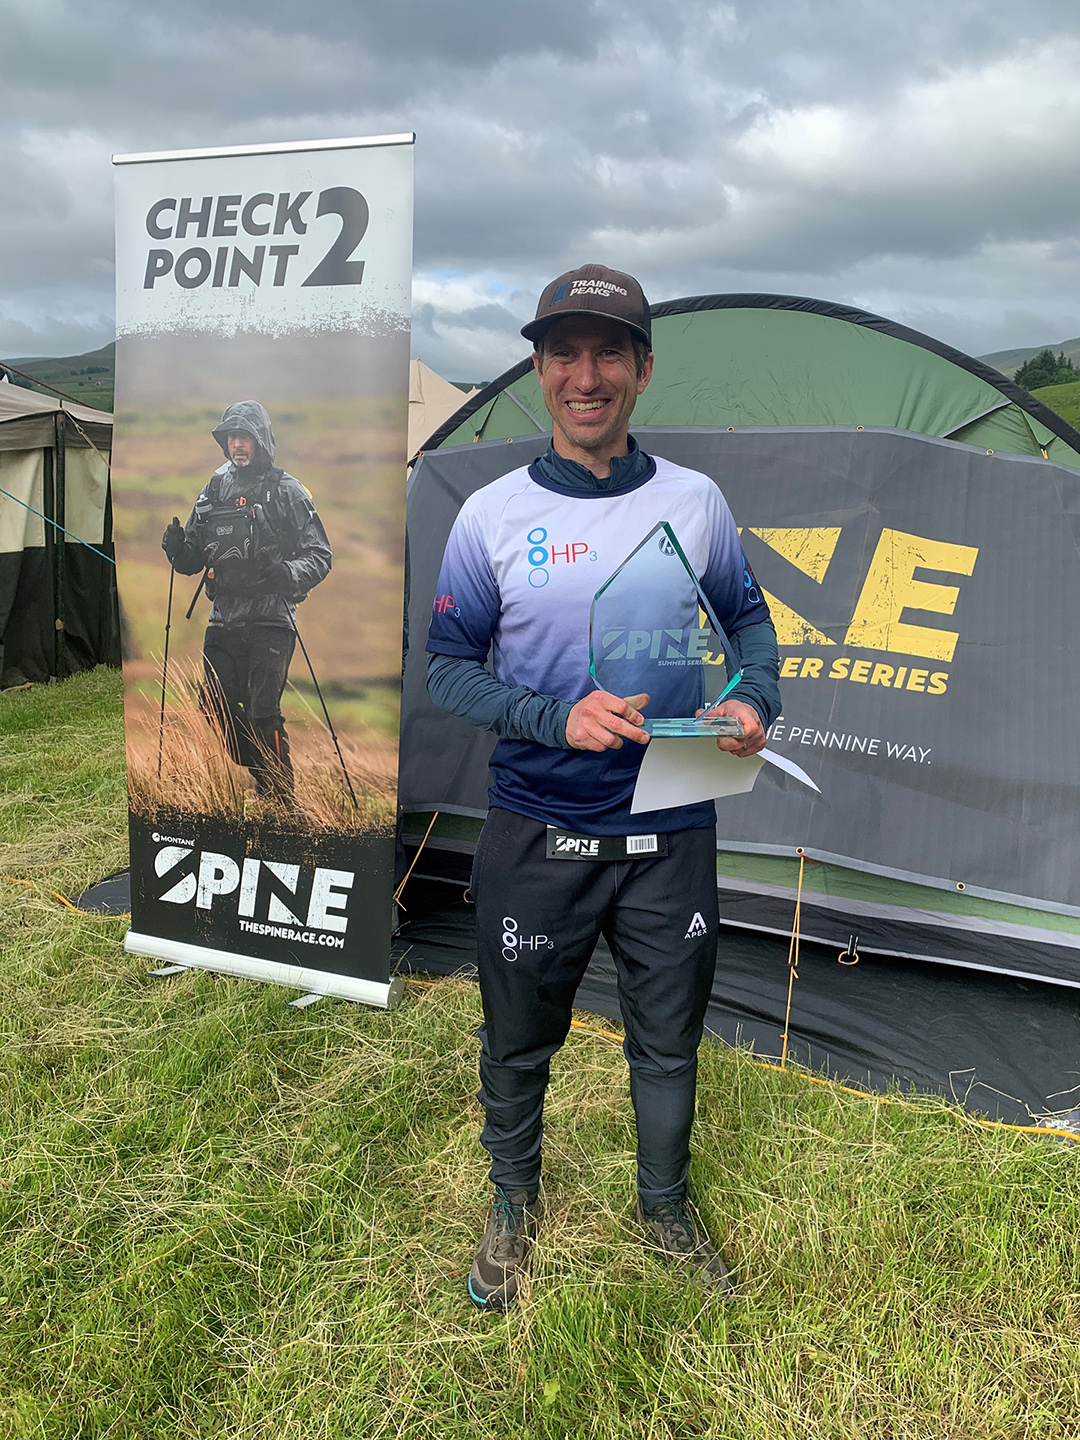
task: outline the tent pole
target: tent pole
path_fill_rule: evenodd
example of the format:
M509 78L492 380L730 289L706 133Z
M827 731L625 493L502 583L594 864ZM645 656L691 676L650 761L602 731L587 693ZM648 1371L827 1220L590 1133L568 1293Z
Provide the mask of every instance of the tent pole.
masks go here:
M63 673L66 646L65 561L64 539L62 531L54 540L53 553L54 617L55 633L54 656L54 674L59 679ZM65 524L66 460L66 436L64 412L62 408L54 415L55 439L55 454L52 519L61 527Z
M48 657L47 668L50 677L55 677L57 656L56 645L57 600L56 591L55 531L53 526L56 464L57 450L54 424L53 443L43 447L43 465L41 511L43 521L43 552L46 575L43 579L40 605L44 613L41 619L40 630L43 654Z

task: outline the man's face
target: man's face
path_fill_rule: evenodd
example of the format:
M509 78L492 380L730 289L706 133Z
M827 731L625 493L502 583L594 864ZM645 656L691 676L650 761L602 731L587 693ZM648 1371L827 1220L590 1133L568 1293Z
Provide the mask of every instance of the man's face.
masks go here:
M543 395L557 433L570 446L590 453L621 442L637 399L650 380L652 369L651 355L642 375L638 377L630 329L622 323L586 316L572 316L555 323L543 338L542 359L533 355Z
M256 442L253 436L246 432L227 432L227 443L229 458L237 467L245 467L249 465L254 457Z

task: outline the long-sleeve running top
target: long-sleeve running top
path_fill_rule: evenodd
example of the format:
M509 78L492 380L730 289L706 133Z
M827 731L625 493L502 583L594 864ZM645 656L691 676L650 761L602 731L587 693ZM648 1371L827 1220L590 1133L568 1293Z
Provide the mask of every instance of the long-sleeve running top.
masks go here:
M552 824L599 834L628 832L645 824L658 831L711 827L716 817L712 803L657 811L630 821L629 804L643 750L633 744L600 755L568 748L565 725L571 706L594 686L588 671L588 610L597 586L661 519L672 526L738 656L744 677L732 696L754 706L766 725L780 712L776 636L764 601L742 554L734 522L718 489L708 477L647 455L631 440L629 455L613 459L610 477L600 478L550 449L539 461L480 490L465 504L448 541L429 634L428 686L436 704L501 737L492 757L492 803ZM492 647L494 675L483 667Z

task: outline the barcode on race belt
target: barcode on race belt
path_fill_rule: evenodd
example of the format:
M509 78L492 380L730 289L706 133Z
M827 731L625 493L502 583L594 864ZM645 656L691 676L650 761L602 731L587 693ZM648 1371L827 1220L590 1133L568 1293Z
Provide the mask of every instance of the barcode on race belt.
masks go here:
M653 835L626 836L626 851L627 855L654 853L658 850L657 837L654 833Z

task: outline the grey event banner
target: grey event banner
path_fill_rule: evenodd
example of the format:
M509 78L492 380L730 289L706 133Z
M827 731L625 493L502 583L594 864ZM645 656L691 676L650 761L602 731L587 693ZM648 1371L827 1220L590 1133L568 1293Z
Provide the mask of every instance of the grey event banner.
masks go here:
M412 135L116 157L117 287L116 428L113 456L114 531L122 612L132 887L131 952L385 1006L394 1002L403 982L391 979L404 551L402 472L406 447L412 248Z
M801 845L812 856L929 884L1080 914L1080 749L1076 742L1078 685L1070 643L1080 611L1080 475L1066 467L896 431L818 428L744 430L643 427L634 431L644 449L707 474L721 486L741 529L745 554L771 607L780 642L783 714L770 731L771 748L798 761L820 787L820 797L766 765L750 793L718 802L720 847L790 855ZM540 436L521 442L493 442L426 454L414 472L408 505L411 556L410 651L403 704L402 804L478 814L486 807L486 764L493 740L437 712L424 692L422 650L443 544L459 507L474 490L539 454L548 442Z

